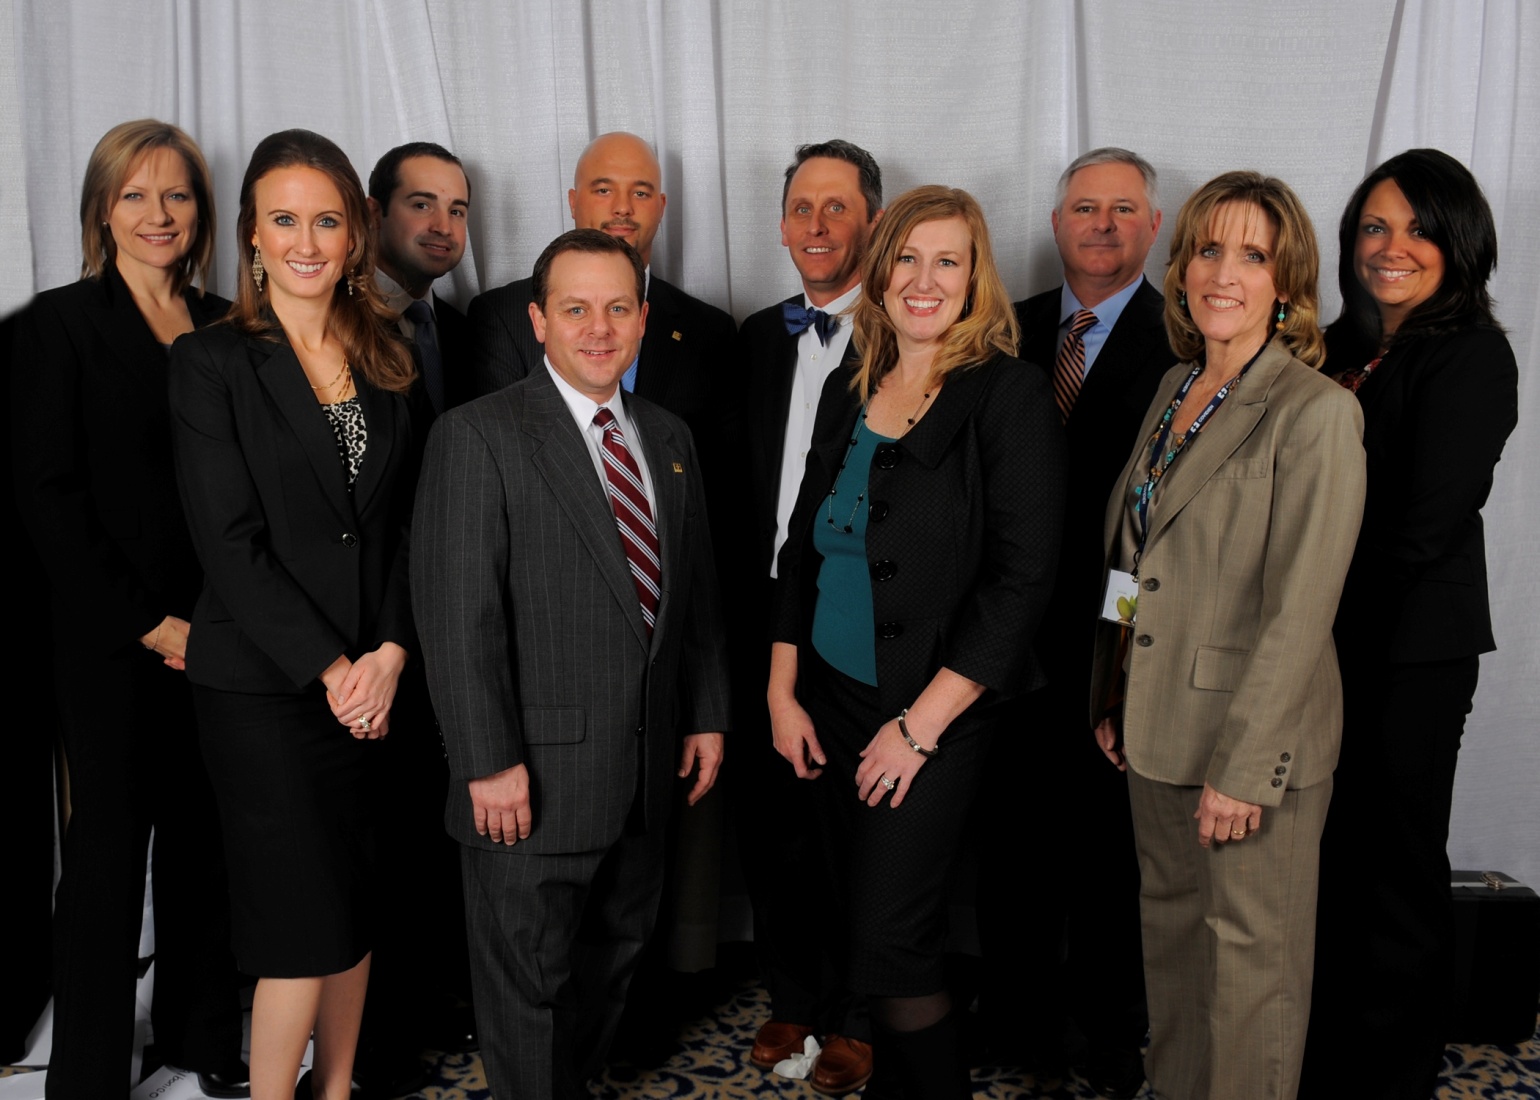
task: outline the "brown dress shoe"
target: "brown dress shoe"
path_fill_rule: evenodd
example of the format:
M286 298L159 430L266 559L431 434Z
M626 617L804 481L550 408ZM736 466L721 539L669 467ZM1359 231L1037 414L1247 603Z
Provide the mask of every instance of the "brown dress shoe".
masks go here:
M815 1060L809 1082L816 1091L825 1095L842 1096L861 1088L873 1074L873 1053L870 1043L842 1036L830 1035Z
M753 1065L766 1070L772 1069L780 1061L801 1054L804 1048L804 1041L812 1032L811 1028L801 1025L771 1020L762 1025L756 1036L750 1059Z

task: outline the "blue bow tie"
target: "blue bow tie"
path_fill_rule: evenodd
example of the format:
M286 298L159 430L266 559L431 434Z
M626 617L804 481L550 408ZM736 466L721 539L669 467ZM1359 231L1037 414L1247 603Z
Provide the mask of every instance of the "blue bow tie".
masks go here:
M838 317L816 308L809 309L795 303L783 303L782 308L785 325L789 334L798 335L809 328L814 328L821 345L826 346L839 327Z

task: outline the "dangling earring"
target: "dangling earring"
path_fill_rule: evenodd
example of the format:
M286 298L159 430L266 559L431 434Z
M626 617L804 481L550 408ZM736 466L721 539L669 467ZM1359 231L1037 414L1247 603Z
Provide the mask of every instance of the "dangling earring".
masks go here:
M254 243L253 248L253 258L251 266L251 272L258 294L262 291L265 269L259 249Z
M1179 290L1178 298L1179 300L1179 305L1183 310L1187 310L1187 296L1185 290Z
M353 277L349 276L344 279L347 287L347 292L350 297L354 296L354 282Z
M1281 332L1285 328L1286 314L1286 305L1280 301L1279 310L1276 319L1276 329Z

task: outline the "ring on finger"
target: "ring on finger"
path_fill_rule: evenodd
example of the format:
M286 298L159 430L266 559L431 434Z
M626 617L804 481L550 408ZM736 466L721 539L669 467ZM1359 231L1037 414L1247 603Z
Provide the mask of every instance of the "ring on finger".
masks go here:
M884 775L879 777L879 781L883 787L889 791L896 789L896 782L892 779Z
M1247 834L1245 829L1236 830L1232 829L1230 836L1233 838L1244 838Z
M361 731L368 732L372 730L372 721L370 716L366 715L361 715L357 720L358 727Z

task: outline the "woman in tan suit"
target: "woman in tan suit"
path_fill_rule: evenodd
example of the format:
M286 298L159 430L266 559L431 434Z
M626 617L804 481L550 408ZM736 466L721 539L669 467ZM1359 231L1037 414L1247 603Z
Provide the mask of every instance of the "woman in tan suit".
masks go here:
M1098 742L1115 764L1128 770L1141 877L1143 939L1151 1025L1147 1073L1158 1098L1294 1097L1309 1007L1318 847L1340 741L1342 694L1330 628L1361 517L1364 489L1361 413L1340 387L1316 372L1324 356L1317 316L1317 252L1313 228L1301 203L1285 183L1250 172L1230 172L1200 187L1179 212L1166 281L1166 322L1173 349L1185 360L1164 378L1109 508L1106 528L1110 592L1123 594L1126 625L1104 624L1097 646L1098 667L1112 670L1116 688L1094 702Z

